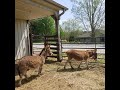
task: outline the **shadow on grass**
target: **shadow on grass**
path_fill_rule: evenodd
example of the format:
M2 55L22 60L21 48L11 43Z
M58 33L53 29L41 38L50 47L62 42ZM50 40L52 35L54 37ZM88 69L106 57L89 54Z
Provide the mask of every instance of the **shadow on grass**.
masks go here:
M74 69L68 68L64 69L64 67L60 68L57 69L57 72L71 72L80 71L87 70L87 69L86 64L83 64L83 66L82 64L80 68L75 67L77 68L74 67ZM94 68L97 68L102 67L103 69L104 66L99 65L99 63L94 62L90 62L88 65L89 69L88 70L90 70ZM76 65L75 64L75 66L76 66Z
M87 68L78 68L80 69L76 68L72 69L70 68L66 69L62 68L64 69L59 69L58 67L57 72L71 72L80 71L87 70ZM89 70L89 69L88 68L88 70Z
M45 64L52 64L57 62L59 61L47 60L46 59Z
M24 79L26 78L22 79L22 83L21 81L22 85L27 83L35 79L37 79L38 75L33 75L29 77L28 76L28 80ZM15 87L19 87L18 83L19 81L20 80L16 80L15 83Z

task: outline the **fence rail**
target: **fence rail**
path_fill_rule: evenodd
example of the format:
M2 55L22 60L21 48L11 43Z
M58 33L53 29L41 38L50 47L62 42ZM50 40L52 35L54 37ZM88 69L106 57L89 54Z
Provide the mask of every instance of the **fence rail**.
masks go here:
M66 47L68 48L65 47L61 49L106 49L104 48L75 48L69 47L71 48ZM43 48L32 47L37 49L41 49ZM53 46L52 48L54 48Z
M101 48L103 47L100 48L96 48L98 47L94 48L87 48L89 47L83 48L85 47L81 48L79 48L75 47L77 48L73 47L62 47L62 53L64 53L64 50L69 49L94 49L101 50L99 49L104 50L106 48ZM41 52L39 51L43 48L41 47L33 47L33 51L36 52ZM56 50L56 47L50 47L55 50ZM44 45L42 44L33 44L36 45Z
M62 44L95 44L94 42L62 42L61 40ZM103 42L96 42L96 44L102 44L106 44ZM38 40L43 40L44 42L44 39L37 39ZM32 39L35 40L36 40L36 39ZM35 44L37 44L36 42ZM42 43L42 42L41 41L41 43ZM38 44L39 44L39 43L38 42Z
M66 47L62 46L62 57L64 58L68 56L65 54L66 49L79 49L77 50L82 49L84 50L85 48L86 50L89 49L95 49L95 47L91 46L93 47L70 47ZM55 55L59 53L55 50L57 50L56 46L55 46L51 44L51 47L50 48L54 51L54 55L56 56L48 56L51 57L57 58L59 56ZM33 53L39 53L42 49L44 47L35 47L33 46ZM97 51L99 52L96 53L99 55L105 55L104 51L102 52ZM104 47L96 47L97 50L100 50L100 49L103 50L106 48ZM38 45L36 46L41 45L42 46L43 45L44 46L44 44L40 43L34 43L33 45ZM70 43L65 43L68 44L68 45L69 46L69 44L70 44L72 44ZM102 58L106 58L104 57L106 56L102 57ZM72 45L74 45L73 43ZM85 44L85 43L84 42L84 44ZM63 44L62 43L62 45L63 45ZM87 45L87 44L86 43L86 45ZM54 47L53 48L53 46L54 46ZM99 59L99 58L98 57L98 59Z

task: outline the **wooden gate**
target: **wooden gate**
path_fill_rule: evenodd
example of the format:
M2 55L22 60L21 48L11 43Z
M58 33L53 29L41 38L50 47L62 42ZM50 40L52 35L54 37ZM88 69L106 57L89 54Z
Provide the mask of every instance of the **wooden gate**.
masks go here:
M47 36L43 36L43 38L41 39L39 39L40 35L33 35L33 37L37 37L38 38L33 38L33 40L37 40L35 39L40 40L45 43L44 44L44 45L49 44L50 46L51 51L52 49L53 55L51 56L47 56L50 57L58 59L56 60L58 61L62 61L62 56L63 55L59 54L63 52L60 50L59 51L59 47L63 48L62 47L61 41L59 44L58 38L59 39L57 35ZM39 52L41 51L38 51L40 49L42 49L42 47L40 48L36 48L39 49L37 51L37 52ZM33 49L33 53L36 52L36 51L34 51ZM60 51L61 51L61 52L60 53Z
M61 59L62 59L62 55L60 56L59 49L59 45L62 49L62 44L58 42L58 38L59 39L57 35L53 35L55 36L44 36L45 40L45 44L44 42L45 45L48 44L51 46L54 46L49 48L53 50L53 54L55 55L52 56L47 56L50 57L57 58L57 61L61 61ZM59 56L60 58L61 56L61 58L60 60ZM62 52L61 51L61 53L62 53Z

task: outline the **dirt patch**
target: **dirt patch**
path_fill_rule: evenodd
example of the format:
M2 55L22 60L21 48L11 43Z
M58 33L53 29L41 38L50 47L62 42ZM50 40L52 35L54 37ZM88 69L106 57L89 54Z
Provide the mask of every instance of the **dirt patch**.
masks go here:
M105 90L105 68L103 64L97 63L92 63L92 61L89 65L90 69L88 70L86 70L86 67L84 63L83 64L81 67L82 69L77 70L78 63L74 62L72 63L75 69L73 70L71 70L69 64L67 66L65 71L63 68L64 62L60 63L61 62L55 62L49 61L49 62L45 64L42 73L43 74L39 77L35 74L37 74L37 72L31 71L28 72L29 77L29 81L23 80L23 85L20 87L15 87L15 90ZM16 81L16 86L19 79L19 77L17 76L15 77Z

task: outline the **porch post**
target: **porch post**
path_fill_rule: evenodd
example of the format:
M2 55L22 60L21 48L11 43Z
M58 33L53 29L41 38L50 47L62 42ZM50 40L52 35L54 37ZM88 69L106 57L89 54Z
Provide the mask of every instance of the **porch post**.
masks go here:
M58 52L57 57L57 61L61 61L62 60L62 56L61 43L60 33L59 26L59 18L60 20L59 16L59 12L57 12L53 15L55 16L52 16L55 21L55 23L56 33L58 46L56 47L58 47L57 52Z
M61 43L60 31L58 26L59 24L60 16L64 14L66 10L69 10L67 9L63 9L63 12L59 14L59 11L57 12L53 15L52 16L52 17L55 21L55 25L57 38L58 49L57 50L58 54L57 55L57 61L60 61L61 63L62 59L62 45L61 47L62 43L61 45L62 41Z
M33 51L33 43L32 36L33 38L32 34L32 31L30 27L31 23L29 23L29 36L30 48L30 54L32 57Z

